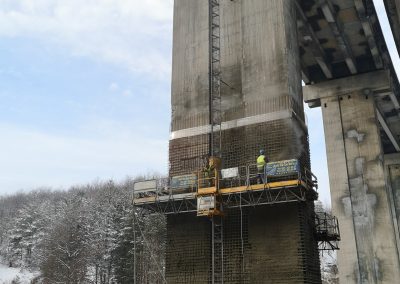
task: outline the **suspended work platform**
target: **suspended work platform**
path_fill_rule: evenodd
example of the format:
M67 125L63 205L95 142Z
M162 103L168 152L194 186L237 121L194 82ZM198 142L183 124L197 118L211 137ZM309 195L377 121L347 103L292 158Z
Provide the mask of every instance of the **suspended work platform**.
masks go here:
M300 170L298 160L286 160L267 164L264 173L259 174L256 165L250 165L217 171L215 168L211 174L204 171L199 171L193 174L175 177L169 179L153 180L135 183L133 204L148 210L165 214L175 214L191 212L197 212L198 216L213 215L218 196L219 202L223 203L224 208L244 207L291 202L304 202L310 200L316 200L318 196L317 190L318 186L316 177L308 169Z
M285 160L267 164L263 173L259 173L256 165L249 165L240 167L217 170L217 167L211 171L201 170L192 174L163 179L142 181L135 183L133 201L134 206L147 211L164 214L197 213L197 216L206 216L211 218L217 216L223 216L222 208L255 207L255 206L294 202L311 202L318 199L318 187L317 178L307 169L301 169L297 160ZM325 212L317 212L314 217L315 225L315 236L321 250L337 250L340 239L339 225L336 218Z

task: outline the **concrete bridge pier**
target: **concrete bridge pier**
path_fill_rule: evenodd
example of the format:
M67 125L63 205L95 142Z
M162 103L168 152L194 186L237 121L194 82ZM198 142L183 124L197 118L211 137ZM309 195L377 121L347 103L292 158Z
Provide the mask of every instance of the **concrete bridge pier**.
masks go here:
M342 239L338 259L340 283L398 283L400 277L398 217L400 203L396 201L400 196L400 160L397 156L391 159L392 163L385 166L383 149L381 145L379 115L376 104L376 94L390 88L389 77L385 71L379 71L330 81L307 86L303 88L305 100L312 107L321 107L323 116L333 214L338 216Z

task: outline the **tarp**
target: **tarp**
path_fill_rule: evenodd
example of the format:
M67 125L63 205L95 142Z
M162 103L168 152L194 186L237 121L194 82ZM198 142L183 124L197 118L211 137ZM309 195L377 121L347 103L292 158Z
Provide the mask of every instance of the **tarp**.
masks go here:
M193 174L188 174L190 175L186 175L176 176L171 178L171 183L170 185L172 189L184 189L191 188L195 186L197 181L197 176Z
M294 175L298 174L300 170L300 165L298 160L297 159L294 159L290 160L286 160L274 162L267 163L266 168L266 175L269 176L277 176Z

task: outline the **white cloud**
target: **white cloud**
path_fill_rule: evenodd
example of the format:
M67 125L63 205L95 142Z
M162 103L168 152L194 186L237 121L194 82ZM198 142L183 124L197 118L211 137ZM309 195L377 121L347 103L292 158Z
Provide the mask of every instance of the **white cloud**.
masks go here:
M110 84L109 89L111 92L115 92L119 90L119 85L116 83L114 82Z
M169 77L170 67L170 52L168 46L171 40L172 28L172 10L173 0L72 0L65 1L43 0L0 0L0 37L26 37L40 40L67 48L73 56L87 56L97 61L110 63L127 68L133 72L150 74L160 78Z
M0 124L0 131L7 134L0 141L0 154L2 158L0 164L0 195L9 192L13 192L19 189L30 189L41 186L67 187L77 183L85 183L98 178L109 178L122 179L128 175L144 174L149 172L156 171L167 174L167 139L156 140L143 135L139 136L130 129L127 129L120 125L98 121L100 130L96 129L88 134L85 138L61 135L55 135L33 130L21 128L14 125Z
M123 96L128 97L132 96L132 92L129 90L124 90L122 94Z

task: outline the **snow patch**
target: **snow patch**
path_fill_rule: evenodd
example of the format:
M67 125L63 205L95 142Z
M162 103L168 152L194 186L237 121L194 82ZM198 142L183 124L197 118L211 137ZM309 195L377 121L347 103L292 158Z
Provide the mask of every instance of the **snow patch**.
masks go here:
M12 280L16 279L16 277L19 277L19 283L24 284L29 284L33 278L34 278L39 275L38 274L37 272L29 272L29 271L18 268L14 268L6 266L2 264L0 264L0 284L10 284Z

